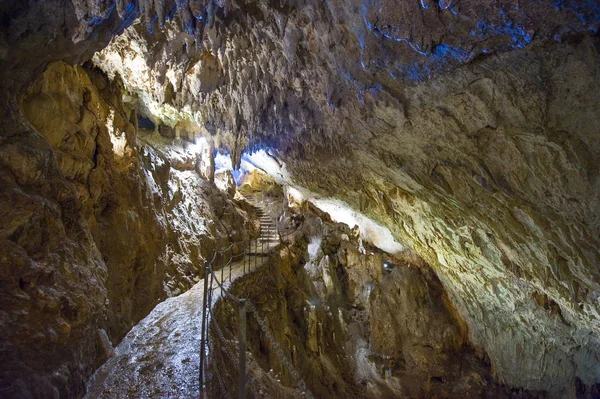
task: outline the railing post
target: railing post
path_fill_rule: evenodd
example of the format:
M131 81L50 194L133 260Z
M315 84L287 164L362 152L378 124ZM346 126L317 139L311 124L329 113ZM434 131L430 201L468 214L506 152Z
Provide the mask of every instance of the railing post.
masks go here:
M211 264L209 267L210 279L208 290L208 304L207 311L205 335L205 341L208 350L209 334L209 316L211 313L210 308L211 310L212 304L213 295L214 287L213 288L214 280L214 270ZM205 358L209 355L205 354ZM208 366L208 361L206 361L206 362Z
M214 287L213 288L214 282L214 272L213 274L214 268L213 270L211 266L210 280L209 287L208 302L209 310L212 306L212 298ZM208 324L207 326L207 337L208 335Z
M239 331L239 335L238 339L239 343L239 399L246 399L246 299L240 299L239 304L239 318L240 322Z
M202 318L201 327L201 346L200 359L199 378L199 382L200 398L202 399L205 397L204 392L204 363L206 342L205 337L207 316L206 313L207 308L208 288L208 269L209 271L208 260L205 264L204 282Z

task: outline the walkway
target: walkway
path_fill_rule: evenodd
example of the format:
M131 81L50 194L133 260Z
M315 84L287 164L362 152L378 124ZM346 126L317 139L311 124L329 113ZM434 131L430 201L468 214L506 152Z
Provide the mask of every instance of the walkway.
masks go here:
M199 360L203 289L204 282L201 280L184 294L170 298L159 304L142 320L132 329L115 349L116 354L97 370L88 383L88 393L85 398L195 398L199 397ZM242 260L231 264L231 282L243 275L248 263L260 265L265 257L278 243L278 237L273 222L255 199L251 197L247 199L257 208L261 227L261 236L252 246L252 252ZM221 294L216 283L211 306L217 301ZM225 288L232 284L227 280ZM227 276L230 268L226 268Z

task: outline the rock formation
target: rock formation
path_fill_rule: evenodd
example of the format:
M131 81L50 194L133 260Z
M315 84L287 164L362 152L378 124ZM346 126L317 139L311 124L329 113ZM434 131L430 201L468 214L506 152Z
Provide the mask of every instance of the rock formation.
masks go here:
M22 97L22 113L48 147L45 151L30 148L26 154L36 158L35 164L6 144L4 154L12 164L11 174L3 174L2 309L2 395L10 397L77 397L82 393L88 376L110 353L110 341L117 343L129 329L165 297L183 292L202 277L204 263L214 248L244 238L244 220L228 198L194 171L197 159L183 160L159 142L152 144L153 136L138 139L137 114L123 105L119 81L111 82L101 71L58 63L50 65ZM54 166L58 185L47 183L45 198L28 187L38 179L44 181L43 172Z
M258 316L263 317L284 353L300 373L314 397L375 398L470 397L536 397L544 395L536 392L520 393L494 383L490 375L489 359L469 346L468 328L461 320L429 265L410 250L396 258L373 247L364 248L358 230L330 222L327 215L296 212L293 217L298 228L286 238L286 243L266 267L234 284L233 293L256 303ZM302 397L301 393L293 389L296 385L271 342L262 333L252 313L248 321L249 348L251 353L249 386L253 395L265 397ZM226 299L218 304L215 321L225 338L235 337L238 328L235 307ZM236 343L221 340L215 334L214 367L228 378L225 370L235 373L236 367L227 355L225 347ZM222 397L219 386L215 383L214 397Z
M188 288L206 247L195 240L203 218L218 217L231 204L190 170L178 170L166 151L138 140L137 120L150 120L170 146L185 147L187 141L208 133L218 149L230 151L234 166L239 164L242 151L268 147L287 168L294 183L325 196L339 198L385 225L428 264L447 294L453 319L464 321L473 350L488 357L494 382L559 396L578 395L600 382L600 282L599 128L599 41L600 7L594 1L478 0L348 0L66 1L21 2L10 0L0 4L0 100L3 104L0 140L0 277L2 345L0 379L12 382L6 395L75 397L81 394L85 380L103 356L98 329L104 327L114 341L160 299ZM244 222L236 216L206 234L216 241ZM206 213L195 208L206 203Z

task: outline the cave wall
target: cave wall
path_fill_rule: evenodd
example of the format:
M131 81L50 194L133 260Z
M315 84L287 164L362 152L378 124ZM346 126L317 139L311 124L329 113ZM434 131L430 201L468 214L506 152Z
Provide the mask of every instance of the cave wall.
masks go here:
M257 310L248 315L249 381L250 397L303 397L276 349L261 330L254 313L265 319L267 327L315 397L348 398L483 397L545 397L542 392L521 392L499 385L493 381L489 362L484 353L476 351L469 342L467 325L460 318L431 267L415 253L408 251L397 257L363 244L357 229L327 221L328 215L296 211L292 217L296 230L285 238L286 243L278 247L267 265L234 283L232 290L235 295L246 298L256 305ZM238 327L237 307L224 298L217 304L212 324L217 323L221 332L212 327L211 369L225 379L236 378L236 368L223 346L235 347ZM224 393L216 382L211 385L215 398L235 393L235 387ZM384 270L384 261L392 266Z
M596 38L583 35L561 45L553 43L485 59L437 79L405 89L402 113L395 107L374 105L373 116L354 126L350 150L343 153L342 160L332 160L325 152L310 163L295 155L288 164L299 183L321 193L336 196L386 224L400 238L431 263L469 327L473 342L488 353L497 379L513 385L566 393L575 389L577 377L587 386L598 382L598 279L599 249L597 147L598 128L593 121L599 105L597 96L598 50ZM361 170L346 165L361 165Z
M472 341L489 355L495 377L509 385L571 393L575 385L598 383L598 228L597 127L598 5L589 1L420 1L391 2L380 0L209 2L204 10L195 3L133 1L103 2L58 0L22 3L15 0L0 3L3 22L0 38L0 74L2 109L0 168L2 179L4 242L3 263L19 265L11 236L27 217L14 212L12 204L29 201L44 217L32 219L30 233L50 253L66 244L76 248L66 254L72 264L97 265L78 277L86 281L104 278L103 261L81 216L85 210L48 144L20 114L17 98L50 61L83 62L144 13L138 35L143 45L139 62L150 72L149 83L136 87L125 79L123 83L144 109L159 103L158 115L171 125L199 123L199 131L217 134L237 158L243 147L271 146L288 163L294 180L322 194L338 197L382 222L430 263L468 326ZM124 58L124 51L108 47L105 54ZM102 288L89 289L89 296L103 297ZM101 313L99 304L86 315L92 318ZM180 35L184 30L197 39L194 43ZM104 60L107 72L120 72ZM61 259L52 256L49 262L57 266Z
M132 92L153 93L149 104L166 102L181 112L172 121L194 119L204 132L217 133L236 154L242 145L249 149L272 147L286 164L293 182L319 194L342 199L389 227L398 238L413 248L432 265L469 328L473 343L489 355L497 381L534 390L550 390L558 395L572 393L576 385L593 385L599 381L598 302L599 227L598 136L598 7L588 2L439 2L333 1L329 2L239 3L212 29L208 29L202 48L195 50L181 44L176 50L138 28L128 36L141 41L143 51L125 51L123 45L109 45L94 61L109 72L127 75L126 61L136 57L147 60L156 76L149 87L134 81L129 87ZM199 55L208 51L223 78L222 84L200 91L197 81L210 80ZM164 32L178 33L179 27L167 25ZM178 95L165 96L171 84Z
M198 156L180 149L171 151L163 142L153 145L151 135L139 142L136 113L123 105L120 81L110 81L101 71L58 62L49 65L22 97L21 112L35 131L40 150L29 147L29 153L37 157L37 165L20 156L15 143L3 151L9 158L12 173L3 173L2 252L2 369L0 375L3 397L79 397L84 391L87 378L110 353L109 339L115 344L160 301L187 290L202 277L204 262L214 248L227 245L232 239L243 240L243 217L239 215L230 198L195 172ZM54 167L55 179L41 194L30 187L32 179L45 179L37 168L47 169Z

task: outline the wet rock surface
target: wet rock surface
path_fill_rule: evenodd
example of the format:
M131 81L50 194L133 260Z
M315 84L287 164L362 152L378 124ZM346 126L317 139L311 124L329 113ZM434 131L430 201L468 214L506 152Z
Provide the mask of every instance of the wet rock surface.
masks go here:
M169 298L155 307L148 315L129 331L120 344L115 348L114 355L95 372L88 384L87 399L124 397L135 398L161 397L196 398L200 395L200 358L201 336L203 316L206 317L206 325L210 326L213 321L212 315L208 310L212 310L215 303L223 299L223 287L228 290L235 281L261 268L265 257L249 256L245 254L245 245L233 244L229 250L222 247L217 249L218 253L211 264L215 271L206 283L209 288L208 295L209 301L207 313L203 314L203 297L205 281L200 281L189 290L178 296ZM267 254L277 245L277 239L270 233L274 227L273 222L267 222L270 229L261 228L257 241L262 243L252 251ZM205 364L205 371L210 370L204 380L214 383L217 375L213 362ZM259 202L245 202L256 213L263 213L263 204ZM213 345L208 344L207 356L212 356Z
M164 397L197 398L199 394L199 385L198 374L201 318L202 282L180 296L169 298L155 307L150 314L133 327L115 349L115 354L95 372L88 385L86 398L113 398L120 397L137 398Z

